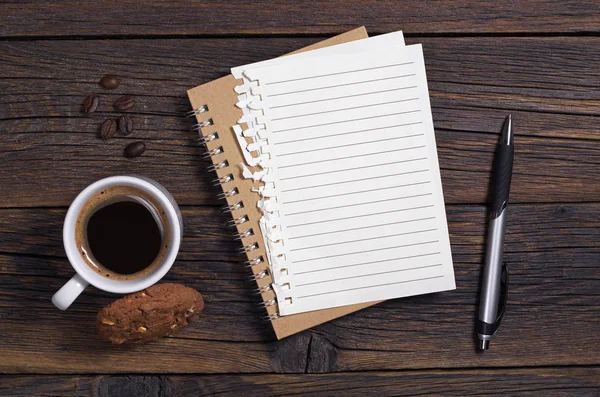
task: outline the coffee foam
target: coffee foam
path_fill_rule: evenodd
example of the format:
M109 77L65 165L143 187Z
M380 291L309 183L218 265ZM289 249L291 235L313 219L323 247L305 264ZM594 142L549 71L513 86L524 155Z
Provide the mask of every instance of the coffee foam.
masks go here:
M167 218L165 209L156 198L145 191L136 187L128 186L114 186L103 189L92 196L83 206L78 215L75 227L75 243L79 250L79 254L87 265L99 274L110 279L121 280L132 280L140 278L151 273L158 268L163 261L167 253L169 248L166 242L170 241L170 237L172 232ZM141 271L131 274L120 274L106 268L95 259L87 241L87 226L89 218L98 210L108 205L124 201L136 201L145 206L153 215L161 231L162 238L161 247L157 256L151 264Z

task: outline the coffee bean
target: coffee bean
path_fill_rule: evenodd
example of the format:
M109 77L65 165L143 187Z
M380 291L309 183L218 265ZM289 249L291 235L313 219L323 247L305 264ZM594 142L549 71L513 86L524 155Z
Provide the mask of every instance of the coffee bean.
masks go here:
M103 88L113 90L111 89L115 89L120 85L120 81L118 77L114 75L106 75L101 79L100 84Z
M132 108L133 107L135 103L134 99L130 96L122 96L115 101L114 106L118 109L122 111L128 110Z
M105 140L112 138L115 134L117 130L117 123L112 119L108 119L103 122L100 132L100 137Z
M98 97L92 95L88 95L84 100L83 105L83 109L85 113L93 113L97 108L99 104L99 100Z
M132 119L128 116L121 116L118 120L118 124L120 132L124 135L130 135L133 131L133 123Z
M146 148L145 143L141 141L135 141L137 142L133 142L126 146L124 150L124 156L128 158L133 158L137 157L141 155L145 152Z

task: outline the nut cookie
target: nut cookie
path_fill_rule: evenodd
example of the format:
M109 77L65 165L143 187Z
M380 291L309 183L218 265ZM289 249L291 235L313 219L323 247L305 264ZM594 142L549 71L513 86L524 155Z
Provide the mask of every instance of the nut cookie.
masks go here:
M197 317L204 307L204 302L200 292L180 284L165 283L152 286L142 291L121 298L104 308L98 313L97 320L98 333L102 339L109 341L115 344L138 343L145 343L165 336L172 335L184 328Z

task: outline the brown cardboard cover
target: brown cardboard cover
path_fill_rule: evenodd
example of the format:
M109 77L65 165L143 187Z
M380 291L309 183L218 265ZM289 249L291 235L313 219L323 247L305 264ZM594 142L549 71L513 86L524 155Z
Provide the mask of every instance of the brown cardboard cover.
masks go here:
M199 122L209 119L213 120L213 125L203 128L201 134L205 136L217 132L219 138L207 144L208 151L222 146L223 153L212 157L214 165L226 159L230 166L217 171L218 177L222 177L232 173L234 180L222 185L224 191L237 187L240 193L227 199L228 204L232 204L242 201L245 207L231 212L234 219L247 214L249 221L237 226L238 232L243 232L251 228L255 235L242 240L244 247L257 241L260 248L247 253L248 260L262 255L265 261L252 267L252 273L256 274L268 268L262 236L258 225L258 221L262 215L256 204L260 196L250 190L252 186L260 186L249 179L244 179L241 174L242 153L231 128L242 115L241 110L235 106L238 94L233 89L241 83L236 81L232 75L229 75L189 90L188 95L194 109L207 105L209 110L196 116ZM273 328L278 339L282 338L361 309L379 302L365 303L329 309L315 311L281 317L271 321ZM368 37L365 27L361 27L293 52L301 52L357 40ZM271 276L257 280L257 286L261 287L271 282ZM262 294L262 300L266 301L274 297L274 293L269 291ZM277 313L277 304L266 308L269 314Z

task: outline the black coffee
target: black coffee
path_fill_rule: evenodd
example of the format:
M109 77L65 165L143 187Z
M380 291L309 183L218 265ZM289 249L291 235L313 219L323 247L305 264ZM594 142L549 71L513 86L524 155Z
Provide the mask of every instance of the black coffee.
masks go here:
M87 223L87 242L93 256L103 267L117 274L127 275L139 272L151 265L158 255L161 249L162 240L161 231L152 213L143 205L137 202L129 201L122 201L105 206L92 214Z

